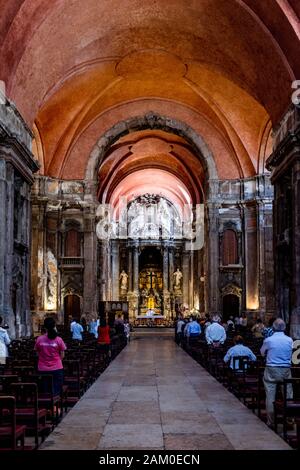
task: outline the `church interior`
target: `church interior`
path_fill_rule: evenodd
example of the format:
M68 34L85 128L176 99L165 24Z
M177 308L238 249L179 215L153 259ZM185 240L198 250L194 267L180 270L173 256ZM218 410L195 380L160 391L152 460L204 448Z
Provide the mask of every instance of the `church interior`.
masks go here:
M300 0L84 0L0 0L0 317L10 339L6 364L0 364L0 395L7 395L5 376L32 367L34 340L43 333L44 320L51 317L67 345L65 375L71 374L67 362L79 360L81 369L77 395L69 393L67 380L61 400L50 411L51 433L41 446L47 449L144 449L144 434L151 449L277 449L300 448L299 395L291 438L281 414L274 430L266 427L265 408L261 406L261 363L252 382L224 373L223 348L212 351L205 342L173 341L179 318L193 316L200 323L218 316L225 326L233 319L243 319L234 333L242 332L258 358L263 337L250 334L258 319L265 325L277 318L282 319L296 350L300 340ZM69 335L73 320L89 325L99 317L114 327L118 314L130 327L130 342L116 333L109 356L98 350L86 331L86 348L77 346ZM227 330L228 347L233 345L233 336ZM69 412L60 420L53 410L63 415L64 406Z

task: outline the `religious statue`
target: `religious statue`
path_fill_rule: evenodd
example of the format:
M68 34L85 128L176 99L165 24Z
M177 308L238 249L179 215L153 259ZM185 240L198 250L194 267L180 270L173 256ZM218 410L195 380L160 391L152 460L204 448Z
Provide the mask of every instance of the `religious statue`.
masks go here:
M174 283L174 289L176 290L180 290L181 284L181 280L183 276L183 275L179 268L177 268L177 270L173 273Z
M128 274L124 271L126 270L122 270L121 275L120 273L121 289L123 291L127 291L128 285L127 287L128 281Z

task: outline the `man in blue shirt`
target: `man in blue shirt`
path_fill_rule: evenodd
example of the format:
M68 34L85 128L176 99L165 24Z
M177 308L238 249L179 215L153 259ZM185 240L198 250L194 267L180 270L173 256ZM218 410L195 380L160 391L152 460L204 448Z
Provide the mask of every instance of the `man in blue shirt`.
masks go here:
M260 351L263 356L266 355L266 365L264 373L264 385L266 393L267 424L272 428L274 424L274 404L276 393L277 384L285 379L291 378L291 363L293 342L291 338L284 334L286 326L284 321L278 317L273 324L273 335L265 339ZM290 383L287 390L288 398L292 398L293 395L292 387Z
M185 329L185 333L187 337L188 343L189 344L191 344L191 340L198 339L201 333L201 329L200 324L196 321L196 317L192 316Z
M75 318L71 325L71 327L72 339L75 340L82 341L82 332L84 331L82 326L78 323L76 319Z
M187 325L186 331L186 335L189 337L197 337L199 336L201 332L201 328L199 323L197 322L195 317L192 317L190 322Z
M235 344L235 346L231 347L227 352L224 358L224 362L229 362L230 360L230 365L228 366L232 369L235 369L235 364L234 358L244 356L242 357L247 357L252 361L256 361L256 357L250 348L246 347L243 343L244 341L242 336L238 335L239 336L235 336L233 340Z

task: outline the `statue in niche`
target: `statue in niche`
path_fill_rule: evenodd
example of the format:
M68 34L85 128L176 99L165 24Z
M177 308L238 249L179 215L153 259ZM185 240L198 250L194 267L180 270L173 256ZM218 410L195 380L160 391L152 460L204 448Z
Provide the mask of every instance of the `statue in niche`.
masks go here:
M124 271L126 270L122 270L121 275L120 273L120 278L119 278L121 282L121 291L126 292L128 288L128 274Z
M179 268L177 268L177 270L173 273L174 283L174 289L178 291L182 290L181 289L181 282L183 275Z

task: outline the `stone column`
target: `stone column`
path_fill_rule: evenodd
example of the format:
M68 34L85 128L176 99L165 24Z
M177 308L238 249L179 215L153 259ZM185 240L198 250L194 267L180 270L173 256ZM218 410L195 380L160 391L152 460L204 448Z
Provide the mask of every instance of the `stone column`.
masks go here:
M112 242L111 257L111 262L112 284L112 300L114 301L118 301L119 299L119 282L120 284L119 278L120 274L119 261L119 245L118 241L113 240Z
M273 317L275 314L274 287L274 265L273 242L273 225L272 221L273 213L273 206L272 202L273 198L273 188L272 188L268 177L260 177L260 195L262 198L258 200L257 206L258 234L258 251L259 269L258 273L259 277L259 306L261 314L267 317L266 319Z
M249 313L256 311L258 312L260 306L259 303L258 274L258 257L257 248L258 244L257 235L257 219L256 206L250 204L244 206L244 218L245 240L245 280L246 302L246 310L250 311Z
M4 309L5 303L4 299L5 287L5 269L6 247L6 232L5 227L2 226L0 230L0 309L4 314ZM6 213L7 207L5 202L6 200L6 163L4 159L0 159L0 220L5 222L6 218ZM7 321L6 317L4 321Z
M129 245L127 248L128 252L128 289L130 293L133 289L133 283L132 260L132 249Z
M183 275L182 284L182 289L183 303L184 305L188 305L190 308L189 299L189 289L190 269L190 252L188 251L183 251L182 271Z
M4 314L9 315L8 321L9 327L12 337L19 338L21 317L20 316L20 312L13 311L12 302L13 274L14 252L14 169L12 164L8 163L6 165L6 220L5 235L6 238L5 243L5 252L4 256L5 262L5 271L4 294ZM15 296L20 297L19 287ZM17 298L16 307L18 310L19 304L18 299Z
M206 233L207 234L206 241L205 264L206 279L205 286L205 302L206 312L212 314L219 313L219 291L218 287L219 275L219 237L218 228L219 208L218 204L211 202L207 202L206 207L207 220L205 225L207 226Z
M174 265L174 249L171 245L169 248L169 289L171 293L173 290L173 283Z
M163 289L164 291L168 291L169 289L169 260L168 247L164 245L163 248Z
M84 286L83 293L84 305L83 310L87 318L97 315L98 307L97 282L97 268L96 264L97 256L96 257L97 249L97 240L95 228L95 216L93 207L86 207L84 215L84 264L85 262L84 271Z
M133 250L133 291L137 294L138 294L139 288L138 284L139 280L139 247L138 245L134 245Z
M30 295L31 275L31 271L30 256L24 256L24 281L23 302L27 308L25 310L25 335L29 337L32 333L33 328L32 327L31 314ZM24 238L24 242L27 247L31 247L31 222L32 218L31 214L30 193L30 188L28 184L26 184L24 190L25 188L24 197L24 212L23 216Z
M164 245L163 248L163 312L166 318L169 318L171 315L170 294L169 289L169 251L168 246Z
M103 301L107 301L109 297L108 276L108 270L109 270L108 266L110 263L108 262L109 252L109 242L105 240L101 240L100 244L101 250L100 267L99 271L100 275L100 298L99 300Z
M190 308L194 308L194 266L195 254L194 250L191 250L190 255L190 269L189 288L189 300Z
M133 320L138 314L139 298L139 246L140 245L136 244L133 247L133 287L132 292L130 296L130 301L129 306L130 312L130 316Z

